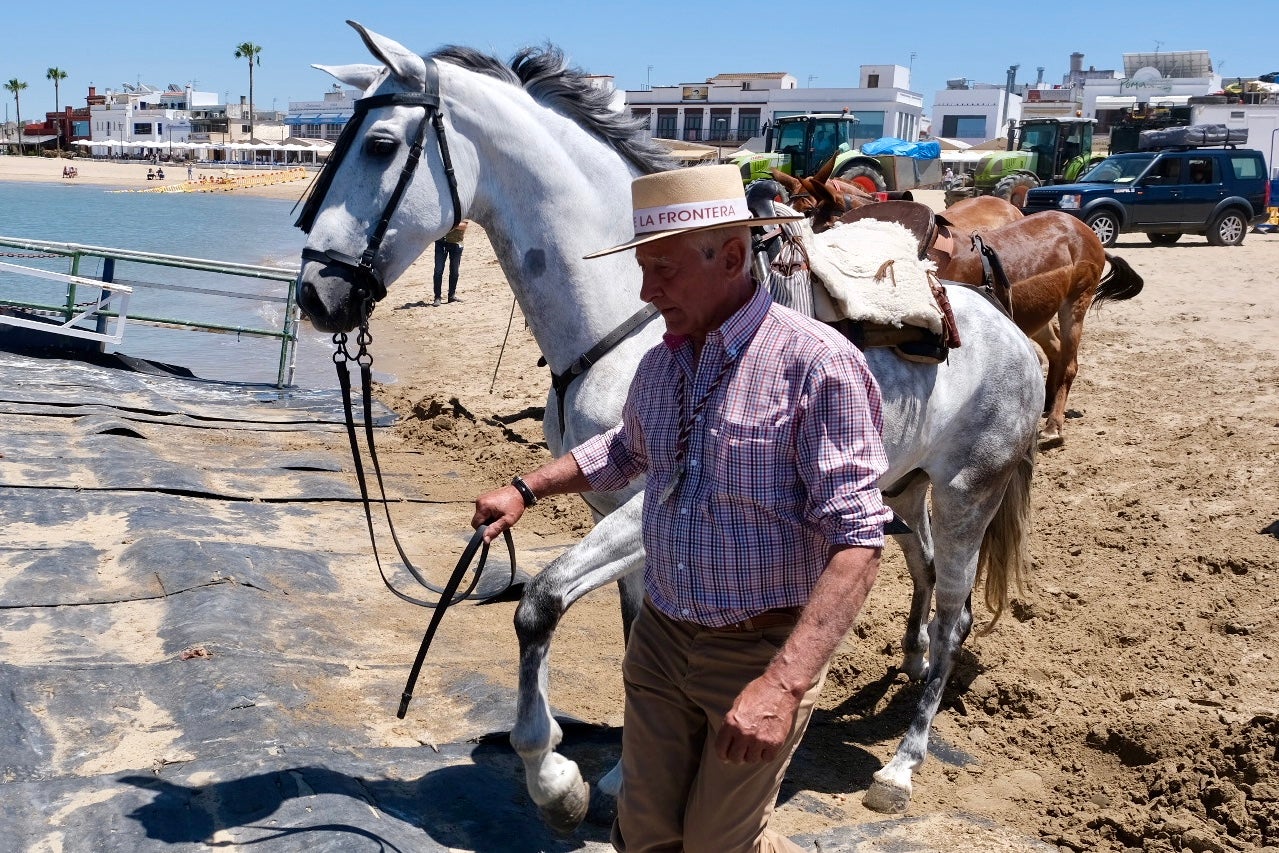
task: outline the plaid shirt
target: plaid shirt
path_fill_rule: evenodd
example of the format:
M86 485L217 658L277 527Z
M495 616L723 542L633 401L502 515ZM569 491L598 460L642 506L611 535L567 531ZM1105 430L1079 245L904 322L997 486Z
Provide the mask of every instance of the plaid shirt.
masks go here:
M640 474L648 475L643 518L646 591L656 607L673 618L718 628L774 608L804 606L835 545L882 547L884 524L891 518L876 483L888 466L881 440L882 416L880 391L860 352L831 328L774 304L765 289L759 287L751 300L706 339L697 365L688 339L669 335L645 355L638 368L618 426L571 451L595 491L615 491ZM659 499L673 478L680 421L678 386L685 381L685 417L708 390L712 393L691 431L681 486L665 503ZM715 388L725 357L735 361Z

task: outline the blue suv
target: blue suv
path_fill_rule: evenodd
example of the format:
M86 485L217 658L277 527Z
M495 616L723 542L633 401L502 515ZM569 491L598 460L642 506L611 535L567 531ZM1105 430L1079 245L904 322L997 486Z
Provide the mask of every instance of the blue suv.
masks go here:
M1270 186L1261 152L1231 146L1218 148L1182 147L1117 154L1106 158L1086 173L1078 183L1029 189L1023 210L1026 214L1057 209L1082 219L1108 248L1113 245L1120 233L1144 232L1155 245L1172 245L1184 234L1204 235L1212 245L1227 246L1240 245L1250 226L1265 219L1270 201Z

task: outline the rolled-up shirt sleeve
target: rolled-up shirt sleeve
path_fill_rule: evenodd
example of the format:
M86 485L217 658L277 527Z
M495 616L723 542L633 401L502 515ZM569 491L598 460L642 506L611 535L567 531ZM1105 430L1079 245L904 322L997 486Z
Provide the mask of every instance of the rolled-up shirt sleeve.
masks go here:
M807 487L809 500L805 513L831 544L881 548L884 542L883 527L892 517L892 511L884 505L877 481L889 467L882 439L882 402L879 388L859 352L834 352L810 371L798 410L801 418L797 433L797 453L801 477Z

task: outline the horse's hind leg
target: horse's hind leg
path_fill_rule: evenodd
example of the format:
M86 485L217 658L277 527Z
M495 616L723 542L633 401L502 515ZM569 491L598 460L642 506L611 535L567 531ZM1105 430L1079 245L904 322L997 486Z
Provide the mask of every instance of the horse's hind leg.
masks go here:
M929 653L926 679L908 730L889 763L875 773L862 802L872 810L888 813L905 812L912 794L912 774L922 763L926 755L930 730L959 651L968 636L972 624L971 595L983 535L1004 494L1008 475L1006 470L990 477L976 488L933 488L934 557L937 574L935 591L936 611L928 632Z
M1044 450L1064 445L1063 430L1068 397L1078 369L1078 353L1082 337L1085 316L1091 304L1095 285L1081 297L1063 305L1059 311L1060 331L1059 346L1055 358L1049 353L1049 368L1045 399L1046 419L1039 441L1039 447ZM1044 346L1036 336L1035 341Z
M550 641L561 617L575 601L590 591L634 572L643 565L643 552L640 525L643 495L637 495L598 523L580 543L545 568L528 585L515 614L515 625L520 647L520 661L517 717L510 734L510 742L524 763L526 785L545 822L558 833L572 832L584 820L589 802L589 790L576 763L555 752L563 733L551 712L548 693ZM623 613L635 606L628 600L634 584L624 584Z

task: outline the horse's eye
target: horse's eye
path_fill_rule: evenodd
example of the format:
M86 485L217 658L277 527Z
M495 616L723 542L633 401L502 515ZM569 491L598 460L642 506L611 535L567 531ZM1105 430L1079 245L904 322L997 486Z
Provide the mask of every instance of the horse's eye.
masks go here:
M397 141L385 138L372 138L366 144L366 150L369 155L384 157L393 154L397 146Z

